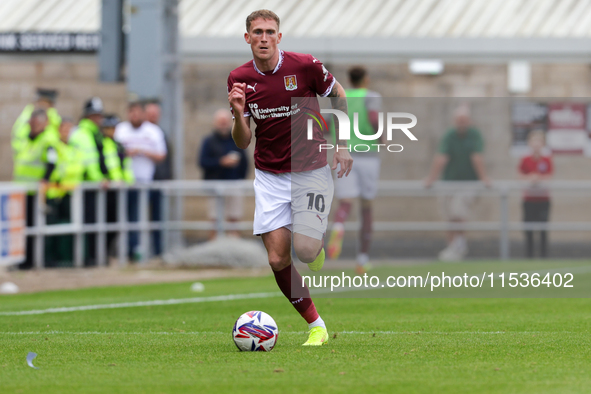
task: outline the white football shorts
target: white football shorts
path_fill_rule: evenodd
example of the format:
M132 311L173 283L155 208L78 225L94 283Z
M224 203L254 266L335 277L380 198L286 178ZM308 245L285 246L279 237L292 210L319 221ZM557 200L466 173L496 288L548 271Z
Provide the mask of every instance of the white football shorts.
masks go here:
M254 182L255 198L255 210L253 228L253 234L260 235L284 227L294 232L309 236L316 239L322 239L327 228L329 214L334 193L334 186L329 165L310 171L277 174L256 169Z
M372 200L376 197L378 189L378 185L380 174L380 156L359 154L353 156L354 162L350 174L346 177L336 178L335 183L335 194L338 199L347 199L360 197L366 200ZM336 171L340 170L339 166Z

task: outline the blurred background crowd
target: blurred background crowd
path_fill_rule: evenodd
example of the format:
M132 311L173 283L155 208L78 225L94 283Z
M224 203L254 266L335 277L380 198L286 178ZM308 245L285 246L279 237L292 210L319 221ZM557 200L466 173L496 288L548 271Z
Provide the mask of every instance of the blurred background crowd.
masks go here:
M46 214L46 224L70 223L71 219L71 191L83 182L95 182L105 189L121 184L150 183L156 180L167 180L172 178L168 147L164 133L158 125L161 111L159 102L153 100L129 102L126 121L121 121L116 115L104 113L102 100L98 97L91 97L83 104L82 117L77 123L71 118L60 116L55 106L59 91L50 89L38 88L36 101L25 107L13 126L11 142L14 160L14 180L23 183L40 182L39 192L30 192L27 196L27 225L32 227L35 216L35 205ZM48 236L45 242L45 262L48 267L72 264L73 243L71 235ZM97 219L96 202L97 192L90 190L84 192L84 223L95 223ZM139 218L138 191L133 189L128 192L127 219L131 222L137 222ZM118 200L115 192L108 192L107 197L106 222L117 222ZM160 191L154 190L150 192L151 221L160 221ZM93 266L96 234L87 234L85 252L87 263ZM137 232L131 232L129 239L129 258L137 259L139 241ZM26 261L22 264L23 268L31 268L35 240L29 236L26 247ZM153 253L159 255L161 251L161 234L155 230L152 241ZM107 239L108 247L112 244L115 234L110 234Z

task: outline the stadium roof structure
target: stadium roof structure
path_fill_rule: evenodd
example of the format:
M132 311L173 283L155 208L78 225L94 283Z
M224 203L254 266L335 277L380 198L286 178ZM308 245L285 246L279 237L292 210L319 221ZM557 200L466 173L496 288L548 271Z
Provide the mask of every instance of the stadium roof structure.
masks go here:
M242 58L250 52L242 37L245 31L244 20L251 11L262 8L272 9L282 18L281 29L284 36L282 44L283 49L311 52L332 60L402 60L420 57L433 57L445 59L507 60L514 59L561 61L591 61L591 0L296 0L180 0L179 13L183 52L185 56L196 60L212 61ZM0 32L96 32L100 30L100 12L101 0L1 0L0 5Z

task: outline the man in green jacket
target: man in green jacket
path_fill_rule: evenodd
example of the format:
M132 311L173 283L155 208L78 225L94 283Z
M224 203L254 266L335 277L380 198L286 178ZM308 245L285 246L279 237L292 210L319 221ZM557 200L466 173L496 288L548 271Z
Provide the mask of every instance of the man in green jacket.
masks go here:
M135 183L135 178L131 166L131 158L127 156L125 149L121 144L113 139L116 125L121 122L116 115L105 115L102 126L103 140L103 149L108 176L109 180L118 183L125 183L129 185ZM107 191L107 223L116 223L118 219L118 199L116 190ZM114 244L112 243L117 236L117 232L107 233L107 248L110 252Z
M120 121L116 115L106 115L103 120L102 127L101 129L103 134L103 154L105 158L105 163L107 171L107 176L110 181L122 181L128 184L133 184L135 179L131 165L131 158L127 156L126 151L122 144L114 140L115 127Z
M82 164L84 168L84 175L83 180L90 182L101 182L104 188L108 186L108 180L104 155L103 154L103 136L100 129L103 119L103 104L101 99L97 97L93 97L84 104L83 117L80 121L77 129L75 130L70 139L70 144L76 148L81 152ZM97 191L88 190L84 192L84 223L96 223L96 207ZM96 265L96 233L87 233L86 238L86 265Z
M28 137L30 132L29 120L35 109L42 109L46 111L48 122L46 132L53 133L53 137L57 140L59 137L58 129L61 123L61 118L54 106L57 95L57 90L37 88L37 100L33 103L27 105L21 113L14 124L12 129L11 144L15 155L22 148Z
M69 136L74 122L70 119L64 118L59 128L60 138L55 145L57 153L57 163L50 177L46 195L47 217L46 221L47 225L71 223L71 192L82 180L84 169L82 162L81 152L69 143ZM73 266L73 234L48 236L45 239L45 267Z
M42 109L37 109L32 112L27 123L29 132L26 138L20 144L19 150L15 153L14 164L14 180L17 182L28 183L41 182L41 189L44 190L43 185L48 182L57 161L57 153L54 147L56 140L52 138L52 134L46 132L46 128L48 123L48 119L46 111ZM36 192L32 191L27 194L26 205L26 222L28 228L34 226L35 220ZM34 248L34 237L28 236L26 240L26 257L25 261L19 268L32 268L33 264ZM39 200L44 202L44 197Z
M70 144L74 146L82 152L84 170L84 180L91 182L101 182L106 179L101 169L101 165L104 165L104 158L101 157L102 135L100 128L103 118L103 104L101 99L97 97L93 97L87 101L84 108L83 117L80 121L77 128L73 133L70 139Z
M455 126L447 131L440 142L437 153L433 161L429 175L425 182L425 187L429 187L441 176L442 181L460 182L481 181L486 187L490 187L490 180L487 174L483 158L484 140L480 131L472 125L470 109L467 105L461 105L454 111L454 120ZM458 187L451 195L444 195L440 200L441 208L448 222L455 224L465 223L469 218L477 194L474 189ZM438 257L442 261L461 261L468 253L467 241L463 230L449 230L448 235L448 246L440 252Z

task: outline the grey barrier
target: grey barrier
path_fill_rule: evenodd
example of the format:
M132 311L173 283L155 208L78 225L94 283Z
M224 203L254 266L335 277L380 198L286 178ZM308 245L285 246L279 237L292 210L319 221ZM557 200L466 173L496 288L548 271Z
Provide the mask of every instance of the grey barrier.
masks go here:
M34 267L38 269L44 268L44 237L50 235L74 234L74 267L84 266L84 234L97 233L96 258L98 266L105 266L107 262L106 237L108 232L116 232L118 236L118 261L120 265L127 265L127 242L130 231L139 231L141 263L146 261L150 251L149 237L152 230L162 230L163 253L179 244L171 245L171 233L176 231L199 230L216 230L220 235L226 230L252 230L252 221L226 222L224 214L224 196L237 193L247 196L254 195L252 180L236 181L162 181L131 186L111 184L107 190L99 184L86 183L72 191L71 223L46 225L44 210L36 203L34 226L26 228L25 235L35 237ZM591 222L563 222L529 223L510 221L509 212L509 196L513 193L524 190L529 184L521 181L495 181L490 188L479 182L436 182L431 188L425 188L422 181L380 181L378 197L429 197L452 194L460 190L473 190L477 195L498 197L499 203L499 221L474 221L462 223L450 223L442 221L374 221L374 231L432 231L465 230L499 232L499 257L503 260L510 259L509 246L511 231L536 230L561 231L591 231ZM179 202L183 197L207 196L216 198L216 221L199 220L195 221L171 219L171 203ZM591 181L549 181L542 184L551 191L591 194ZM96 223L88 224L83 221L84 203L83 195L85 190L94 190L98 193L95 200L97 217ZM149 190L160 190L162 198L161 222L149 221ZM139 191L139 219L136 223L127 221L127 205L128 193L131 189ZM106 223L106 194L109 189L117 192L118 210L116 223ZM344 226L348 230L359 230L359 222L349 222ZM10 189L15 183L0 183L0 192ZM26 189L30 192L37 192L38 184L27 184Z

